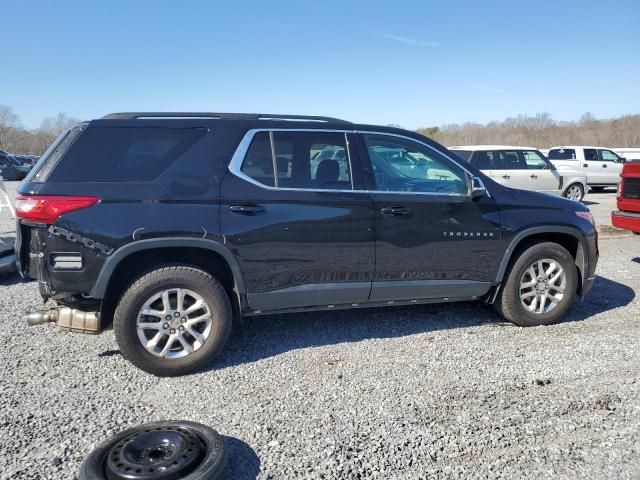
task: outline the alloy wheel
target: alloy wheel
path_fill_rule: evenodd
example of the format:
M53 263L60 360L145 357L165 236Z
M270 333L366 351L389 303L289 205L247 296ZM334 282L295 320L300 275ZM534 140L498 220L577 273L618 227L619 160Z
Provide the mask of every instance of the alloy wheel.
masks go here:
M150 353L159 357L175 359L187 356L200 349L207 339L212 329L212 316L210 307L201 295L191 290L180 288L169 288L156 293L145 301L137 316L136 325L138 337L144 348Z
M521 278L519 289L519 294L522 305L529 311L535 314L543 314L548 313L558 306L564 297L567 282L567 278L565 272L560 263L555 260L547 258L533 262L525 271Z
M571 200L577 201L581 200L582 196L582 191L580 187L576 185L573 185L568 188L566 192L566 198L567 198Z

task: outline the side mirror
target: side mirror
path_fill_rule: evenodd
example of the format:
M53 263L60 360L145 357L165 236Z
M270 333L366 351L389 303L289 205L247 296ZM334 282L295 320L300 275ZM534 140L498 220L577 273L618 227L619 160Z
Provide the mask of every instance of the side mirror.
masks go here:
M470 179L470 195L473 199L481 197L487 195L487 190L480 178L481 177L473 176Z
M618 163L626 163L627 159L624 157L620 157L618 161L620 162Z

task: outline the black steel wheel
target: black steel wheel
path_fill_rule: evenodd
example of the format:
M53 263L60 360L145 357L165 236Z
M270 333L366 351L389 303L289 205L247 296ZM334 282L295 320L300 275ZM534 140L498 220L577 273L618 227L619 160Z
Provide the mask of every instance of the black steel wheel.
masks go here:
M226 454L221 437L213 429L197 423L185 421L165 421L146 424L123 431L100 445L86 457L82 464L79 476L80 480L212 480L222 477L226 464Z

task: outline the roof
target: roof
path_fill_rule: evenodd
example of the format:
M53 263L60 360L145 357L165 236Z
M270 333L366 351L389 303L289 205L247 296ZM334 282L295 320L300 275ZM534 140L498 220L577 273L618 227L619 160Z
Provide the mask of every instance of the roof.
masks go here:
M597 149L604 149L613 150L612 148L603 146L578 145L565 145L563 146L554 146L549 148L550 150L553 149L576 149L580 148Z
M495 150L539 150L535 147L521 146L497 145L468 145L466 146L452 146L447 148L451 150L468 150L472 151Z
M202 118L232 120L295 120L340 123L351 123L347 121L333 117L319 116L280 114L242 113L197 112L122 112L120 113L113 113L102 117L102 119L111 120L118 119L125 120L159 118L173 119L186 118Z

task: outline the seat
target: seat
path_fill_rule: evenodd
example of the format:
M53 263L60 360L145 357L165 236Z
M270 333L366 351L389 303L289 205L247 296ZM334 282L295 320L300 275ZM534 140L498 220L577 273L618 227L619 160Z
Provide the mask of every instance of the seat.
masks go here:
M339 163L335 160L327 159L320 162L317 168L315 181L317 186L322 188L335 185L338 181L340 174L340 167Z

